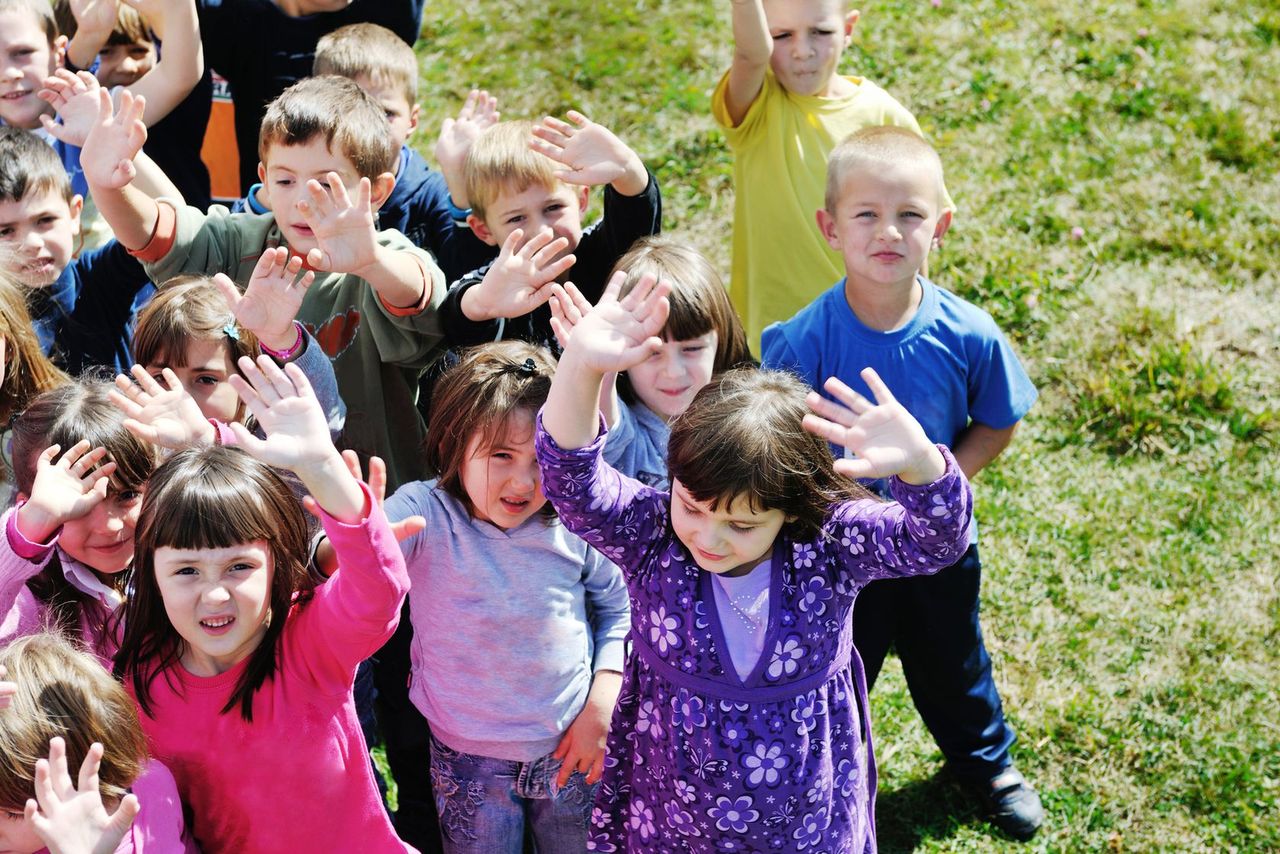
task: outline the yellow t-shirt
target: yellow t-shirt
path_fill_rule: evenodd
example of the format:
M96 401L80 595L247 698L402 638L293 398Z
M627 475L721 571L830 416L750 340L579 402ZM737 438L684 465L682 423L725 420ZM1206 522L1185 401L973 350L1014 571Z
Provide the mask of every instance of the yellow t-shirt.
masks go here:
M771 71L767 71L762 89L738 127L731 124L726 104L728 73L721 80L713 96L713 115L723 128L734 159L735 202L730 296L744 323L754 353L759 353L760 332L770 323L788 319L844 275L841 255L828 246L817 225L815 213L824 203L827 162L831 149L849 134L868 126L896 125L922 133L913 115L883 89L859 77L845 77L854 87L853 95L837 98L795 95L782 88Z

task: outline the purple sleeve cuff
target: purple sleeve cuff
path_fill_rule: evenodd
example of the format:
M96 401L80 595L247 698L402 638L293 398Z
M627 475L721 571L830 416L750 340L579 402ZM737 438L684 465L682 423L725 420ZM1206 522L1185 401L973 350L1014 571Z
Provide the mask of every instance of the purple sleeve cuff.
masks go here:
M34 543L22 534L17 525L17 511L26 501L22 501L17 504L13 510L8 513L5 527L9 545L17 556L26 560L34 560L42 558L57 544L58 535L56 531L48 543Z

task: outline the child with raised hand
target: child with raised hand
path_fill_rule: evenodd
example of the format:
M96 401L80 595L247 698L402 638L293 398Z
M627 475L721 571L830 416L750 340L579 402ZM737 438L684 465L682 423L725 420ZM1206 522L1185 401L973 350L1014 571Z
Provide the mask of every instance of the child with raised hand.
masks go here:
M430 724L432 777L445 851L485 854L519 854L526 829L540 851L584 851L591 798L602 769L608 719L617 697L628 616L626 590L617 567L560 524L542 493L533 447L533 421L549 390L556 365L547 350L513 340L472 348L439 381L427 443L428 462L440 478L403 485L386 503L388 518L425 517L426 530L402 543L411 578L412 657L410 699Z
M19 854L111 854L179 854L190 850L186 839L182 804L171 772L159 762L150 758L134 702L98 661L56 634L37 634L14 642L0 651L0 693L0 849ZM78 779L73 783L70 767L79 767Z
M453 283L440 310L448 343L461 346L514 338L556 349L546 302L551 295L550 282L570 276L590 302L599 298L615 262L640 238L661 231L661 200L656 181L637 154L609 130L571 110L568 123L548 116L540 123L502 122L484 131L470 148L464 170L464 184L472 212L467 221L482 241L501 248L496 260ZM582 224L591 186L605 186L602 219L584 230Z
M848 638L853 597L871 580L932 572L951 563L966 546L972 499L966 480L945 448L933 445L872 371L864 375L876 395L874 404L833 380L827 389L845 405L808 397L817 415L805 413L805 388L787 374L750 369L729 371L703 389L673 426L669 457L672 491L658 491L620 474L600 459L603 437L597 405L602 376L661 346L656 334L667 320L666 286L647 277L619 302L617 280L572 333L539 421L536 444L545 490L563 522L621 566L632 598L632 649L609 736L608 760L592 819L591 848L612 851L666 849L679 839L693 849L874 851L874 778L864 682ZM849 477L890 475L895 502L878 502ZM857 457L834 464L824 438L847 446Z
M625 295L647 274L671 283L669 316L660 334L664 343L656 353L636 354L644 359L618 375L616 384L606 377L601 405L609 434L603 458L622 473L658 488L668 488L667 449L671 422L680 416L703 386L728 369L754 364L746 343L745 334L717 272L706 257L688 245L665 237L649 237L640 239L616 264L613 275L625 275L620 294ZM571 282L561 290L555 284L561 329L569 330L591 307Z
M262 170L273 216L230 214L217 206L207 213L147 196L131 184L132 162L145 135L135 103L125 93L120 115L114 115L108 100L100 96L101 117L85 146L86 172L104 217L112 223L118 238L143 260L150 275L160 282L182 273L226 274L236 282L247 282L263 250L285 246L317 273L297 314L332 361L340 393L348 407L343 440L363 456L376 455L386 458L392 485L421 474L420 447L424 424L415 407L418 374L438 353L440 334L435 308L443 295L443 275L428 253L412 246L402 234L375 229L374 212L395 185L390 169L395 159L382 108L351 80L332 76L303 80L287 90L269 107L261 132Z
M360 483L331 442L324 416L302 372L291 363L282 370L265 355L255 364L244 358L231 383L267 434L264 441L233 423L240 448L189 449L171 456L153 475L139 521L134 590L123 612L124 631L114 668L142 709L142 725L156 756L173 770L181 794L193 813L193 835L204 850L248 852L355 850L377 852L410 850L396 837L375 786L365 753L351 691L356 668L393 632L408 585L403 557L381 508L381 468L371 467L371 487ZM302 509L274 468L291 470L310 491L309 507L321 518L340 567L324 585L308 590L306 566L309 546Z
M10 636L30 634L52 624L74 636L107 663L116 650L116 637L110 629L110 620L123 598L134 549L134 531L145 485L156 463L155 449L125 429L122 417L107 397L111 386L107 381L83 379L42 394L30 403L13 425L13 459L19 504L0 517L0 609Z
M352 79L384 108L397 156L394 166L395 186L377 212L380 229L396 229L415 245L430 251L450 282L492 259L497 251L479 240L466 223L468 211L461 174L471 145L479 134L498 120L495 98L483 91L471 90L457 116L444 120L434 150L441 171L433 170L407 141L419 123L418 87L420 75L417 58L411 46L387 28L370 23L348 24L322 37L316 45L312 76L336 75ZM270 211L261 183L256 183L231 210L247 210L260 214Z
M294 318L315 273L302 270L302 259L281 248L266 250L259 259L243 294L226 275L178 277L165 283L139 317L132 344L136 363L129 376L119 375L111 399L127 415L125 426L147 441L171 449L234 441L228 424L246 419L243 403L228 381L238 370L238 359L266 353L279 363L294 362L307 377L325 413L332 437L340 434L346 410L338 393L331 363L312 336Z
M872 125L899 125L921 133L913 115L885 91L863 77L840 75L839 64L859 15L848 0L731 0L734 45L733 62L713 93L712 110L734 156L734 222L730 293L746 327L751 347L758 347L760 333L768 323L789 317L842 274L840 257L827 246L815 222L815 212L822 206L827 156L833 147L850 133Z

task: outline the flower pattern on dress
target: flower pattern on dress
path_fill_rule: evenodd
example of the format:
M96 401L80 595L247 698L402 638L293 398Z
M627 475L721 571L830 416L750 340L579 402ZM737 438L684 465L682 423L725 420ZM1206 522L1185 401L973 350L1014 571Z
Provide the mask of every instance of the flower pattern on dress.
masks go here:
M779 575L761 666L743 684L721 647L723 634L711 584L670 528L669 495L618 474L598 458L602 440L579 450L556 449L539 425L536 439L544 490L566 527L611 556L622 568L632 602L632 650L625 665L622 690L609 733L606 764L591 820L589 851L865 852L875 850L869 780L870 752L857 711L866 701L839 657L857 592L872 580L931 571L953 564L966 545L971 502L967 486L947 451L948 475L926 488L890 482L897 503L861 499L833 506L821 532L800 537L784 526L772 571Z

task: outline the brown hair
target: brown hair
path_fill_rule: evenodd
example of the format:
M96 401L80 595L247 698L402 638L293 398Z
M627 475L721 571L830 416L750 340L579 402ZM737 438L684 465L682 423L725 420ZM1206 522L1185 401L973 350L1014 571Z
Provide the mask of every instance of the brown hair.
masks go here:
M946 196L941 159L930 143L917 133L907 128L887 125L864 128L855 132L836 145L829 156L825 196L825 210L833 215L841 198L843 178L852 170L863 165L910 164L922 170L928 169L936 174L938 208L945 204Z
M260 129L258 154L262 163L269 166L268 151L274 145L290 146L306 144L321 137L331 153L336 153L350 160L358 175L372 180L392 170L399 152L393 148L391 133L383 108L353 81L344 77L327 75L304 79L292 85L268 105Z
M729 370L700 390L686 411L673 422L668 451L668 466L672 481L678 480L697 501L710 502L713 509L744 495L756 510L778 509L793 517L806 535L818 532L834 503L871 495L864 487L836 473L830 447L825 440L804 430L801 422L807 411L805 399L808 389L797 377L785 372L749 368Z
M48 0L0 0L0 12L19 11L27 11L35 16L37 23L44 32L49 45L52 47L60 34L53 10Z
M559 166L548 157L531 149L533 122L520 120L500 122L490 127L480 135L470 149L465 163L463 180L473 214L482 220L486 220L486 211L503 191L521 192L535 185L552 188L560 183L555 173Z
M54 365L44 353L33 328L24 290L6 274L0 272L0 339L4 340L3 386L0 390L0 426L7 427L11 418L22 411L36 395L70 382L70 378Z
M359 23L345 26L323 36L317 44L312 71L313 76L334 75L349 78L364 76L376 84L395 86L412 106L417 99L419 70L416 56L412 48L391 30L373 23Z
M216 285L207 276L183 275L169 279L160 286L153 298L138 316L131 343L131 351L137 364L187 367L187 348L193 340L223 342L234 369L239 373L239 357L257 358L260 345L255 334L239 324ZM243 414L243 402L237 412Z
M0 201L20 202L27 194L50 192L57 194L70 203L73 197L71 185L65 167L52 147L30 131L11 126L0 126Z
M221 548L263 540L273 556L268 625L260 645L250 653L248 662L222 712L239 707L242 718L253 721L253 694L276 673L279 642L292 607L305 607L310 591L307 572L308 527L298 500L276 472L237 448L217 447L180 451L155 470L145 496L135 534L134 587L122 611L123 633L113 672L130 680L143 713L152 714L150 687L152 680L180 662L184 641L169 621L155 575L155 553L158 548L199 549Z
M616 262L610 275L620 270L625 271L627 276L622 288L622 296L630 291L644 274L652 274L660 280L669 280L673 286L668 296L670 312L661 334L667 341L681 341L699 337L713 331L717 333L717 346L713 372L718 373L733 368L754 364L743 326L731 303L720 276L708 259L688 244L663 236L648 236L637 240L629 251Z
M141 773L149 755L134 702L96 659L60 635L48 633L23 637L0 650L0 661L17 689L5 708L0 708L0 806L19 810L34 794L34 769L37 760L48 756L50 739L56 736L64 739L69 772L74 775L94 742L102 743L104 750L98 776L99 790L104 802L119 801Z
M427 466L437 474L439 487L474 512L461 480L460 474L471 439L480 435L479 453L501 439L508 419L517 410L526 410L532 417L546 401L557 364L548 350L525 342L512 340L476 346L465 350L460 361L442 375L432 394L432 412L425 442ZM554 510L548 501L541 512L554 517Z
M137 10L124 3L118 3L115 25L105 45L130 45L142 43L150 44L154 42L149 26ZM78 23L71 8L69 0L53 0L53 14L60 33L70 38L74 37L78 29Z
M117 467L110 480L112 492L136 491L143 488L156 465L157 453L154 447L130 433L123 425L124 415L108 400L108 392L115 386L107 379L88 376L44 392L31 401L12 427L12 455L15 483L20 492L30 495L35 478L38 457L48 447L58 444L63 452L82 440L88 440L91 447L104 447ZM76 626L85 604L98 601L69 583L56 556L28 584L36 598L47 604L59 628L69 630ZM121 593L128 587L130 572L119 572L105 580ZM95 634L102 626L92 626Z

